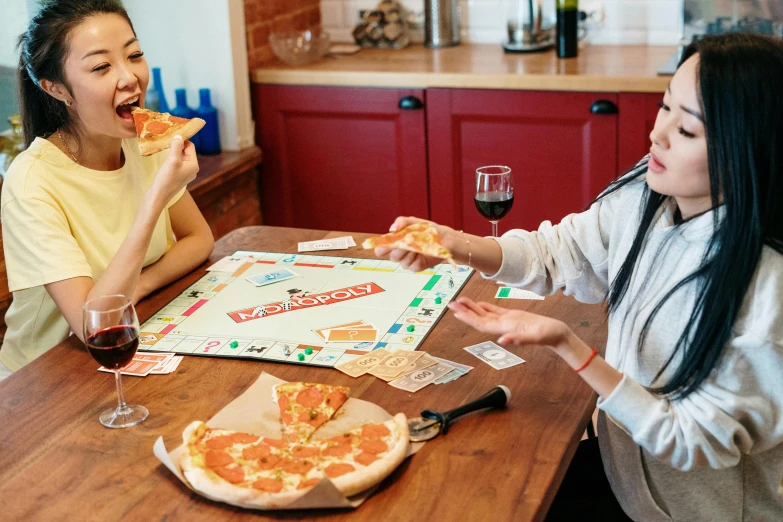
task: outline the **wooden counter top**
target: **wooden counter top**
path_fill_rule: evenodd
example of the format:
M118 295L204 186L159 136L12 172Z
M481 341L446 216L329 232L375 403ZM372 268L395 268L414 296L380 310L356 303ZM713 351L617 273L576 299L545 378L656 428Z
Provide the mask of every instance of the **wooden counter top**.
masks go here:
M664 92L671 77L657 76L656 72L677 49L672 46L586 46L575 59L558 59L553 51L531 54L505 54L499 44L463 44L452 48L430 49L418 44L402 50L380 50L364 49L353 56L327 57L312 65L300 67L290 66L278 61L251 71L252 83L300 85L399 87L430 88L434 87L613 92Z

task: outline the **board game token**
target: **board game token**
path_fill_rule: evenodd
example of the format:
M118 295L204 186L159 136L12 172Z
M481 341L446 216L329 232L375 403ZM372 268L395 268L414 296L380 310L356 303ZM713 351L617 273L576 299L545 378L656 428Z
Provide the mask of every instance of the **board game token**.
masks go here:
M229 348L237 348L238 346L238 342L236 341L232 341L229 346L231 347Z
M405 329L409 332L413 332L415 330L415 326L414 325L410 325Z
M305 354L309 355L313 353L313 348L311 347L309 347L305 349Z
M305 359L305 354L301 353L300 352L297 356L298 360L300 361L304 361Z
M440 297L436 297L434 301L436 305L437 304L441 304L442 303L442 299Z

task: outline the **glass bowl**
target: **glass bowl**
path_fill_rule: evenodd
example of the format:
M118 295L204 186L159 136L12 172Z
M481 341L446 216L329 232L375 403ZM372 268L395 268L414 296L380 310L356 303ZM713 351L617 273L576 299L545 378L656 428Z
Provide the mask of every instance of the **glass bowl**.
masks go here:
M274 54L283 62L293 65L301 65L311 63L317 61L328 52L330 45L329 35L324 32L306 30L286 33L271 33L269 39Z

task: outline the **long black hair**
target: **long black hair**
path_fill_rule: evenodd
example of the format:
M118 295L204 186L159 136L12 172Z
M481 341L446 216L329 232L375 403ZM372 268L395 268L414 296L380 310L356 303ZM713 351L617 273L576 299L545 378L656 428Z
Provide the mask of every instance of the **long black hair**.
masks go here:
M19 37L20 56L18 78L18 92L24 139L26 148L38 136L45 137L60 128L74 132L72 119L64 103L47 94L40 86L40 81L44 79L63 84L70 93L71 89L64 72L64 66L68 53L70 32L87 18L97 14L116 14L126 19L133 31L133 26L127 13L119 0L49 0L42 2L40 10L32 19L26 31Z
M697 76L699 102L705 126L712 208L723 207L722 216L713 211L714 228L701 263L692 273L677 283L657 304L643 326L638 346L640 353L653 319L665 302L686 285L697 284L697 298L688 322L671 355L655 377L655 383L679 353L682 359L668 382L650 388L653 392L681 399L695 391L717 365L732 335L732 329L758 264L765 244L783 254L783 98L777 94L783 85L783 43L770 37L737 33L704 37L691 43L684 51L680 64L698 52L700 59ZM667 198L646 186L639 227L628 256L610 286L608 297L610 312L616 311L625 296L656 212ZM598 199L602 198L646 173L646 160L614 182Z

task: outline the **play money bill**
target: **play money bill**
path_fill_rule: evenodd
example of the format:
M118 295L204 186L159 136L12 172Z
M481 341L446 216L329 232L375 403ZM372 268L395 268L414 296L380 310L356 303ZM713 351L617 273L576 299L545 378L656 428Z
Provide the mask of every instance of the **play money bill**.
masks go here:
M424 352L400 350L398 350L388 355L386 358L368 372L370 374L380 378L389 377L397 377L412 363L424 355Z
M424 353L422 356L414 361L405 368L399 376L395 377L378 377L385 381L389 382L394 379L400 377L407 375L417 370L433 366L438 363L434 358Z
M389 384L394 387L411 392L416 392L435 381L454 369L442 364L437 364L427 368L421 369L392 381Z
M500 370L526 362L524 360L494 343L489 341L467 347L464 349L474 355L494 368Z
M388 350L381 348L368 353L360 357L337 366L335 368L352 377L357 377L363 375L376 366L389 354Z

